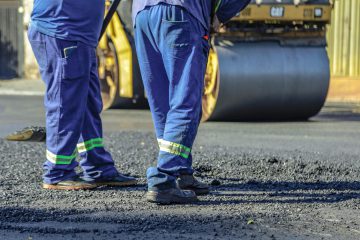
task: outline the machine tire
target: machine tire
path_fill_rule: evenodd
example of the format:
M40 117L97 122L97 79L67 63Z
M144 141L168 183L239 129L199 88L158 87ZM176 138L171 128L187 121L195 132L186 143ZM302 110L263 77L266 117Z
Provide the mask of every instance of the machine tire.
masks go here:
M283 46L276 42L259 42L253 43L232 41L224 39L216 44L216 49L219 60L219 90L215 108L208 120L221 121L281 121L306 120L319 113L325 102L329 87L330 74L329 61L325 47L321 46Z

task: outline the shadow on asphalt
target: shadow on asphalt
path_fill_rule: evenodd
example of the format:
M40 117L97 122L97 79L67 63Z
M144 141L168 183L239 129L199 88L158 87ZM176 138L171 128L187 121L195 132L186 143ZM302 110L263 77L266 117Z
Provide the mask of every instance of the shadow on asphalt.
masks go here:
M322 110L318 116L315 118L319 118L324 119L330 121L360 121L360 108L359 104L355 104L333 103L328 103ZM316 119L311 119L311 121L319 122L318 121L320 120Z
M106 186L98 188L95 188L97 189L92 191L110 191L108 190L114 191L127 192L140 191L144 191L144 193L147 189L147 185L145 184L137 184L136 186L122 187L116 187Z
M310 122L322 122L321 120L324 120L338 122L344 122L348 121L349 122L353 122L360 121L360 115L359 113L355 113L348 111L350 112L340 112L338 113L334 112L326 113L322 113L318 116L322 119L320 120L316 119L311 119Z
M330 182L273 182L262 182L253 181L239 184L225 184L213 189L217 190L212 193L214 197L210 200L197 203L199 205L210 205L233 204L298 204L305 203L309 204L326 203L336 203L356 199L360 199L360 182L356 181L352 182L342 182L338 181ZM264 199L249 199L249 197L258 197L262 195ZM222 198L220 200L216 198L216 197ZM242 197L245 199L238 199Z
M304 182L272 181L265 182L259 181L248 181L240 184L234 183L236 184L223 184L216 189L220 190L224 188L231 189L235 189L238 191L285 191L308 190L334 190L339 191L354 190L360 191L360 182L358 181L351 182L337 181L325 182L321 181L311 182ZM231 181L243 181L240 179L231 179ZM230 180L222 178L221 180Z
M41 234L38 238L34 237L34 239L52 239L48 234L56 234L55 237L59 234L63 235L62 239L219 239L212 236L218 232L222 237L230 232L239 231L237 234L243 234L244 231L252 231L253 227L246 226L246 222L249 216L243 214L230 217L226 214L222 216L218 214L211 216L194 213L189 220L189 214L180 215L175 213L175 217L164 214L161 211L157 213L145 213L141 215L123 212L113 212L106 215L94 215L94 210L81 211L77 210L60 210L32 209L17 207L0 207L0 230L11 231L15 231L21 234L25 234L26 238L22 236L14 239L32 239L26 234L33 233ZM199 229L207 229L208 232L199 231ZM144 235L144 232L150 232L149 236ZM98 236L101 234L107 236L106 238ZM80 235L74 236L68 234L78 234ZM91 234L90 237L83 234ZM204 238L204 234L209 236ZM186 234L190 234L188 238ZM200 237L195 234L202 235Z
M319 181L315 182L288 182L282 181L278 182L272 181L267 182L253 181L249 181L241 184L226 184L212 188L211 200L202 200L194 205L210 205L233 204L242 204L246 203L263 204L273 203L284 204L294 204L305 203L309 204L314 203L336 203L354 199L360 199L360 182L356 181L352 182L335 181L331 182L323 182ZM106 191L113 190L126 192L127 191L141 191L146 192L147 188L147 184L142 184L135 187L124 188L106 187L99 188L95 191ZM266 199L249 199L249 197L257 198L265 194ZM242 200L241 197L247 198Z
M267 182L255 181L248 181L248 182L237 184L225 184L216 187L212 187L213 192L211 193L212 199L198 202L196 205L210 205L233 204L256 203L256 204L277 203L281 204L318 203L334 203L341 202L353 199L360 199L360 182L356 181L352 182L335 181L331 182L323 182L319 181L315 182L290 182L282 181L278 182L272 181ZM123 188L107 187L98 188L96 191L119 191L126 192L141 191L146 192L147 188L147 184L141 184L134 187ZM253 197L260 197L258 192L265 193L269 199L253 200L232 199L230 198ZM242 181L239 179L231 179L231 181ZM216 198L221 196L221 201ZM230 200L223 199L228 197ZM230 180L228 179L220 179L223 180Z

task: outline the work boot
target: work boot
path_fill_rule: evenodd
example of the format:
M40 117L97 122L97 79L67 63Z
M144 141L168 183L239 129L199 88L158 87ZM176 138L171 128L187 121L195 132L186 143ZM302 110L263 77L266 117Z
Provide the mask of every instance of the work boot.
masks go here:
M177 181L180 188L186 190L190 190L194 191L197 195L204 195L209 193L209 185L198 180L192 175L180 175Z
M78 178L77 179L61 181L55 184L49 184L43 183L43 189L60 190L87 190L96 188L98 185L84 181Z
M129 176L125 176L121 174L118 174L118 176L112 178L106 179L97 179L93 182L98 186L119 186L117 187L126 186L133 186L137 184L138 182L136 178Z
M191 203L197 201L198 201L197 197L194 191L188 190L183 190L178 187L173 187L168 189L162 190L149 190L146 195L146 198L148 202L150 202L160 204L170 204L174 203L181 204Z

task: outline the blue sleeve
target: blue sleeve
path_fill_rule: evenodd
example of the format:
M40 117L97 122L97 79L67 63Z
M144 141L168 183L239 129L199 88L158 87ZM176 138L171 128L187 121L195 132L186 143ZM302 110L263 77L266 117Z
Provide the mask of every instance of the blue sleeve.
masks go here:
M220 22L224 23L228 21L232 18L242 10L249 4L251 0L220 0L220 3L217 9L216 15L220 21Z

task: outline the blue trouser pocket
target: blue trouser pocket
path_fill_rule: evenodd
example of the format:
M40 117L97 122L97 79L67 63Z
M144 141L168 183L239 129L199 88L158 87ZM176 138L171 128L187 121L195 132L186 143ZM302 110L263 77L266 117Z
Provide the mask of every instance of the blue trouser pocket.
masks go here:
M171 21L164 19L162 21L163 26L162 29L163 33L161 34L165 37L164 42L164 43L168 45L168 50L172 51L173 55L176 55L182 52L188 52L186 51L190 49L190 25L188 21Z
M99 114L102 107L99 81L97 73L97 69L95 49L80 42L64 40L50 37L30 28L29 33L29 39L40 67L42 77L46 85L46 92L44 100L46 111L47 144L46 161L43 167L45 171L44 176L44 182L51 184L61 181L73 178L76 174L75 169L78 165L76 160L78 144L79 140L86 148L81 153L81 166L87 177L95 177L100 176L106 178L112 177L118 174L116 170L111 156L104 148L102 144L102 128L101 119ZM93 175L101 172L101 174Z
M82 52L87 48L80 43L78 42L69 42L64 46L62 46L62 56L61 60L62 70L62 78L66 80L67 79L74 79L82 77L84 75L85 71L84 65L82 64L81 63ZM66 50L70 50L71 48L71 52Z

